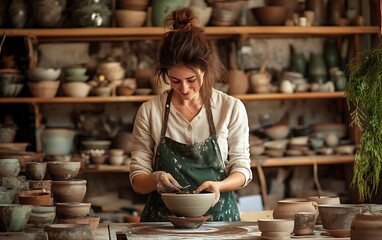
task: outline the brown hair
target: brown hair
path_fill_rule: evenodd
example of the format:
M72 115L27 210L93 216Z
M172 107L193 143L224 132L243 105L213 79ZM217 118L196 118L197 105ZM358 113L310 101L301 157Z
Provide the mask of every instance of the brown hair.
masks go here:
M172 26L172 29L164 34L161 46L159 52L158 80L161 78L165 80L168 79L168 69L175 66L183 66L193 70L198 68L204 72L204 80L201 89L201 95L205 103L209 103L213 87L215 82L221 79L224 79L226 71L224 66L220 60L216 47L205 35L204 30L193 24L197 19L193 12L190 8L182 8L171 12L173 13L166 18L166 24ZM196 75L200 82L200 77L195 70Z

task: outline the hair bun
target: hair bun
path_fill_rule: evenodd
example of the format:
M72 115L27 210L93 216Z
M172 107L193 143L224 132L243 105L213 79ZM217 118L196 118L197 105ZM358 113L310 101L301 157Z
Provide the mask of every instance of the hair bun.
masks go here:
M169 24L172 25L172 29L176 30L180 30L189 29L192 25L193 27L193 22L194 22L196 18L194 13L193 12L190 8L182 8L180 9L174 10L170 16L169 15L165 22L171 23Z

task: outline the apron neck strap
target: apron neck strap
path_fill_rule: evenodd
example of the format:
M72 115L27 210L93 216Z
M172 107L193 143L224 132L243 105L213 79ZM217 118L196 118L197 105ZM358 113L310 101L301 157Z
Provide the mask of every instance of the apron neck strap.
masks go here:
M165 111L163 123L161 133L161 137L165 137L165 135L167 128L167 124L169 116L171 100L172 98L173 90L171 89L168 94L166 101L165 107ZM216 131L213 119L210 103L208 102L206 102L206 110L207 118L209 125L210 134L211 136L215 136L216 135Z

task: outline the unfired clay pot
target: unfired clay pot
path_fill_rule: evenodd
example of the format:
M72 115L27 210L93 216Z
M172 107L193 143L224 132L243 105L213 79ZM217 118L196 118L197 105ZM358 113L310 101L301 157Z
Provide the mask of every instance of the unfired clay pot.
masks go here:
M288 199L286 200L282 200L278 201L277 205L274 210L273 213L273 218L276 219L294 219L294 215L298 212L312 212L316 214L316 217L318 217L318 210L317 203L312 201L308 201L303 199Z
M87 188L86 185L87 181L84 179L73 179L75 180L67 181L52 181L52 190L55 202L82 202L86 193Z

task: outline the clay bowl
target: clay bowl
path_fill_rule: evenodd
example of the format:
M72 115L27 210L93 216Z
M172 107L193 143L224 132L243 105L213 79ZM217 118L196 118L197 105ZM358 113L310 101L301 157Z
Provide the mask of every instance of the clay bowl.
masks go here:
M70 97L87 97L91 89L91 86L88 84L84 82L67 82L63 84L62 89L65 95L69 96Z
M290 234L293 232L294 226L294 220L292 219L258 219L258 225L259 231L263 232L285 232Z
M365 212L369 208L365 205L349 204L323 204L318 206L318 208L322 223L323 228L326 230L339 230L343 231L347 229L350 237L350 232L351 224L355 216L359 213Z
M47 167L47 163L45 162L29 162L27 163L26 164L26 173L30 180L40 180L44 179Z
M53 161L47 163L47 168L49 176L54 180L59 181L67 180L71 180L75 178L78 174L81 166L81 162L75 162L67 161L69 162L59 161Z
M2 227L4 227L7 232L19 232L23 231L30 217L32 207L30 205L10 204L4 204L0 205L0 221L2 220L3 222Z
M20 171L20 164L18 159L0 159L0 177L17 177Z
M86 185L87 181L84 179L72 179L74 180L66 181L52 181L52 190L54 198L56 202L82 202L86 193L87 188Z
M49 240L62 240L66 239L87 240L92 240L94 239L89 225L87 224L49 224L44 227L44 231L46 231L48 235Z
M203 216L207 212L211 206L213 202L215 197L215 193L201 193L197 194L189 193L162 193L161 197L163 201L169 210L177 216L180 217L192 217L194 218Z
M70 202L64 202L66 203L56 203L57 214L60 219L76 218L89 216L91 204L91 203Z
M68 76L84 76L87 71L87 68L83 67L72 67L65 69L65 74Z
M275 125L264 130L265 134L269 137L274 140L285 139L288 135L290 131L290 129L288 125L281 124L279 125Z
M109 149L110 144L111 146L111 141L105 140L84 140L86 141L81 141L82 146L87 150L97 149L101 149L105 150Z
M0 204L11 204L13 202L15 194L16 193L15 188L11 187L4 186L0 186Z
M21 151L25 151L29 144L30 143L0 143L0 150L8 150Z
M49 192L46 191L42 189L37 189L35 190L23 190L19 191L18 196L18 200L20 204L28 205L47 206L52 205L52 199Z
M251 9L252 12L260 24L260 25L267 26L279 26L284 25L286 20L288 16L288 8L281 6L263 6L261 7L256 7Z
M54 98L58 90L60 83L60 81L41 81L39 82L27 82L27 84L31 93L32 96L34 97L47 98Z
M52 181L50 180L28 180L29 185L29 189L31 190L42 189L46 192L49 192L52 197L51 187L52 183Z
M42 162L45 156L45 153L39 152L40 153L34 152L25 152L13 150L0 150L0 164L3 159L18 159L20 166L20 171L25 171L27 161L28 162ZM0 166L0 177L1 175L1 170L2 168Z
M206 216L197 217L195 218L183 217L171 216L167 216L167 219L173 224L175 228L182 229L193 229L201 227L210 217L210 215L206 215Z
M117 9L115 12L115 16L117 23L118 27L142 27L146 19L147 12L145 11L137 10Z
M42 227L48 224L54 223L52 222L54 221L56 214L56 207L54 206L32 206L32 209L30 217L28 223L29 224L36 227Z
M92 231L96 230L99 224L100 218L101 217L95 216L87 216L85 217L70 218L64 219L60 219L59 222L65 224L89 224Z

